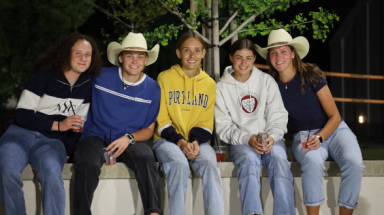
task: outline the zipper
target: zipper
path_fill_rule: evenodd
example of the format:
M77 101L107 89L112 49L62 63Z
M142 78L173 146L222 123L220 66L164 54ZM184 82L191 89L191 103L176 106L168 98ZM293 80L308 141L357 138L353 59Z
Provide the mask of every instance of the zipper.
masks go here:
M71 85L59 80L55 78L54 77L55 80L65 85L70 86L70 92L72 92L73 88L78 87L90 81L90 79L89 79L78 85L72 87Z

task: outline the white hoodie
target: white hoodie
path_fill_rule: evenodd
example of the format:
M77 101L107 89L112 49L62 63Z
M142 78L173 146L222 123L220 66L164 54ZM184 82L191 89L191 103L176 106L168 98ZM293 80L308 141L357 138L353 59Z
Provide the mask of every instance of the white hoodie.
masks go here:
M254 67L248 80L243 83L236 81L231 74L234 70L231 65L225 69L223 76L217 84L216 94L215 111L216 132L224 142L234 145L241 144L247 144L252 135L256 135L260 132L265 132L276 141L280 140L287 131L288 113L285 108L283 103L277 83L271 76Z

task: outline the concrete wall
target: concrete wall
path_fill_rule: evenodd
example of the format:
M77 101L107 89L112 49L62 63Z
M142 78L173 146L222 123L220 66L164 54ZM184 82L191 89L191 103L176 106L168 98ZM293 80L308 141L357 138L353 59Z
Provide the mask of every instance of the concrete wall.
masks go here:
M127 170L126 166L121 163L111 166L103 166L99 185L95 193L92 206L93 215L143 215L143 210L136 180L133 172ZM359 205L354 214L374 215L383 213L384 209L383 198L384 200L384 161L365 161L366 168L364 172L363 182L359 201ZM226 215L236 215L241 214L238 187L238 181L236 177L237 168L231 163L227 162L218 164L221 168L223 193ZM326 162L326 166L324 182L325 193L324 191L325 200L321 207L321 215L339 215L337 201L339 185L341 180L339 169L335 162ZM39 184L36 179L29 165L23 173L21 177L25 183L23 188L25 196L27 212L28 215L38 215L42 214L41 203L41 193ZM188 186L186 202L186 215L204 215L203 209L202 186L201 180L192 173L188 181ZM268 179L268 173L266 169L262 167L261 188L261 195L264 214L268 215L272 214L273 207L273 199ZM303 200L300 173L301 174L299 163L293 162L291 168L294 178L295 200L296 210L297 214L306 214ZM73 192L72 184L73 170L71 164L66 164L63 173L64 185L67 192L67 200L66 215L71 215L71 199L69 194ZM167 205L168 205L166 185L163 174L161 180L162 206L166 215L168 213ZM4 214L1 204L0 206L0 215Z

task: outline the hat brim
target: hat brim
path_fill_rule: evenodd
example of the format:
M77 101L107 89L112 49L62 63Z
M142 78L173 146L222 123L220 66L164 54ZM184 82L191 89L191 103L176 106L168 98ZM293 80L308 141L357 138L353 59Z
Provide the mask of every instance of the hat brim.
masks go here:
M146 66L153 64L158 59L158 55L160 46L157 44L150 50L145 51L141 50L133 49L124 49L119 43L115 42L112 42L108 45L107 50L107 55L108 59L113 65L120 66L118 56L122 51L139 51L146 52L148 55L148 60Z
M308 54L309 50L309 44L308 40L304 37L300 36L298 36L291 41L286 44L282 44L268 47L264 48L262 48L256 44L255 46L256 50L259 54L259 55L265 59L267 58L268 53L268 49L276 47L285 46L289 45L294 47L300 58L301 59L302 59Z

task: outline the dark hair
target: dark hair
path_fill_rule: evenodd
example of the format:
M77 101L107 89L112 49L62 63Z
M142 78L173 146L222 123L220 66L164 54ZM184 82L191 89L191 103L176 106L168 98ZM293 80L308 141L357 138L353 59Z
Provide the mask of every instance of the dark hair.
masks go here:
M181 45L188 39L190 38L194 38L197 39L202 45L204 50L205 48L206 50L206 46L204 41L200 35L192 31L190 31L183 33L178 39L178 41L177 39L176 49L180 49Z
M92 38L86 35L81 34L77 33L71 33L63 38L62 40L53 45L49 48L42 54L38 58L34 63L33 70L36 71L40 69L44 71L52 70L56 70L58 75L71 68L70 64L71 60L72 48L77 41L82 40L88 41L92 47L92 58L91 63L86 73L94 75L98 75L100 71L102 63L101 56L96 44Z
M324 80L325 78L325 74L316 64L308 63L303 62L293 46L288 45L291 51L295 53L295 58L292 59L292 61L294 68L298 70L300 74L301 83L300 88L300 89L303 95L305 93L304 86L306 80L314 85L316 84L313 82L321 82L323 78ZM269 67L269 74L275 78L277 78L279 74L277 70L273 67L270 61L269 52L269 48L266 60Z
M238 40L233 43L230 49L229 53L232 57L236 52L236 51L244 49L247 49L253 52L254 56L258 55L257 54L254 43L250 40L245 38L245 39Z

